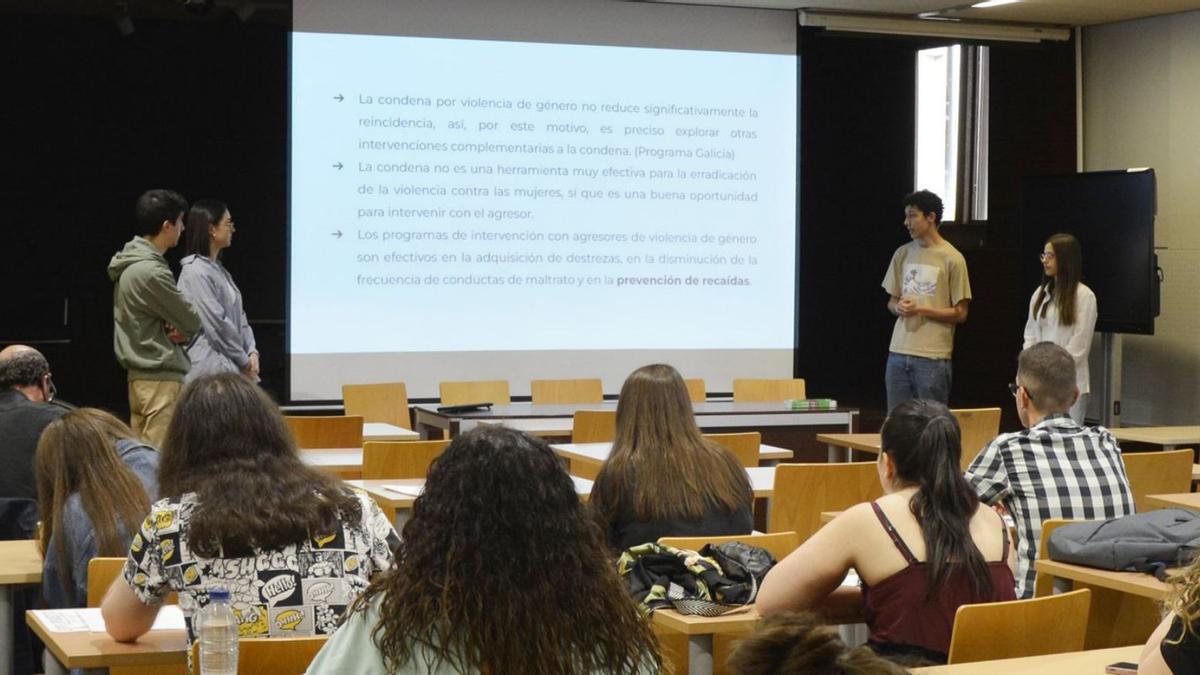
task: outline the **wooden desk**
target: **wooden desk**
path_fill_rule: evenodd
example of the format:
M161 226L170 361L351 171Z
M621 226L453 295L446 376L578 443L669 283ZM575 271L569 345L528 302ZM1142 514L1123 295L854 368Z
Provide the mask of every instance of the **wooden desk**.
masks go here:
M10 675L13 667L13 613L12 594L18 585L41 584L43 563L37 540L19 540L17 541L0 541L0 675Z
M755 606L751 605L745 610L716 617L706 617L681 614L672 609L657 609L652 615L652 623L658 626L688 635L689 642L688 669L689 675L710 675L713 671L713 635L729 633L739 634L753 631L761 619Z
M364 422L363 437L364 442L371 441L411 441L420 440L420 436L417 432L387 423L371 422Z
M1042 559L1034 561L1038 575L1050 575L1055 592L1063 592L1078 588L1089 588L1093 592L1087 634L1085 638L1085 649L1095 649L1144 643L1161 619L1160 604L1167 594L1168 586L1151 575L1133 572L1116 572Z
M1159 445L1165 450L1172 450L1181 445L1189 445L1200 444L1200 426L1165 426L1163 427L1123 427L1110 430L1118 441L1127 441L1140 442Z
M1156 507L1161 508L1181 508L1195 510L1200 510L1200 493L1177 493L1173 494L1159 494L1146 496L1147 501Z
M360 446L356 448L338 448L304 449L299 450L299 456L305 464L337 475L345 479L354 479L361 478L363 450Z
M452 437L482 423L513 420L510 424L526 429L541 430L570 429L569 421L576 410L616 410L616 401L607 401L600 404L580 404L534 405L527 402L493 407L489 410L460 413L438 413L436 404L420 404L413 406L414 425L423 438L441 438L444 430ZM693 410L698 427L707 430L714 429L753 430L773 427L836 426L845 427L846 432L853 432L859 410L852 408L839 408L828 411L805 411L788 409L780 402L754 403L725 401L693 402Z
M398 527L408 520L408 513L415 502L416 496L387 489L385 485L397 485L415 488L423 488L426 479L396 479L346 480L346 484L363 490L370 496ZM586 501L592 489L593 481L575 476L570 476L581 499Z
M58 661L67 668L102 668L122 666L158 666L186 664L189 645L185 630L151 630L133 643L123 643L115 641L106 633L84 632L51 632L35 613L27 612L26 617L27 623Z
M1141 645L1128 646L1039 656L987 661L911 669L914 675L1101 675L1107 665L1123 661L1137 663L1142 649Z
M551 448L559 455L570 461L570 474L586 478L594 479L611 452L612 442L601 442L599 443L567 444L551 444ZM760 461L775 462L793 457L793 451L764 444L760 448L759 457Z
M877 433L840 433L836 434L819 434L815 437L817 441L828 445L828 461L832 462L839 461L851 461L852 451L856 450L872 454L877 456L881 451L881 435Z

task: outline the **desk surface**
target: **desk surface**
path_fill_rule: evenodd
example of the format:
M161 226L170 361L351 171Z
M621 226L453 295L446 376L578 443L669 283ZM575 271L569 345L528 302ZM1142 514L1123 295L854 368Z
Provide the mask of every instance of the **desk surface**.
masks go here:
M419 440L420 436L417 432L390 424L377 422L364 422L363 437L364 441L386 441Z
M1160 601L1166 597L1168 585L1151 575L1135 572L1121 572L1105 570L1043 559L1039 559L1034 562L1038 574L1048 574L1054 577L1072 580Z
M835 433L831 434L816 434L817 442L848 449L871 453L878 455L881 449L881 435L877 433Z
M335 472L342 471L361 471L363 449L359 448L337 448L303 449L299 451L299 456L305 464Z
M80 632L50 632L35 613L27 612L26 619L27 623L59 661L67 668L94 668L120 666L148 666L186 663L188 644L185 630L153 630L140 637L134 643L121 643L114 640L106 633Z
M682 614L672 609L660 609L652 612L652 623L656 625L689 635L709 635L725 633L742 633L752 631L757 627L760 617L755 606L751 605L746 609L715 617Z
M598 443L585 443L577 444L573 443L551 444L551 448L558 454L568 459L601 464L606 461L611 451L612 442L600 442ZM765 444L760 444L759 460L780 460L793 458L794 451Z
M1161 427L1126 427L1109 429L1119 441L1132 441L1163 445L1176 445L1200 443L1200 426L1165 426Z
M16 541L0 541L0 584L6 585L21 584L36 584L41 582L43 562L37 540L18 540Z
M397 510L411 509L416 497L387 489L386 485L398 485L419 488L424 486L426 479L373 479L369 480L348 480L344 482L348 485L362 489L374 498L376 502ZM576 492L585 500L590 494L594 481L574 476L570 477L575 484Z
M418 404L413 407L419 412L445 418L478 420L501 419L572 417L577 410L616 410L617 401L606 401L602 403L578 404L545 404L517 403L505 405L496 405L487 410L453 413L437 412L438 404ZM713 415L750 415L775 414L802 417L833 413L846 414L859 412L856 408L841 407L830 410L793 410L782 402L754 402L709 401L692 403L693 411L696 416Z
M1108 664L1124 661L1137 663L1143 645L1130 646L1038 656L912 669L911 673L925 675L1032 675L1036 674L1053 675L1101 675Z
M1169 508L1182 508L1196 510L1200 510L1200 493L1176 493L1174 494L1163 494L1147 495L1146 500L1156 507Z

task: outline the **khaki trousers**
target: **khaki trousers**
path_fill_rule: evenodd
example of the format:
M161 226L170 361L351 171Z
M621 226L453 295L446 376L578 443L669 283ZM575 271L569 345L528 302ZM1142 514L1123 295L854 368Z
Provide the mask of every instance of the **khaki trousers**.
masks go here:
M129 402L131 413L130 427L142 440L156 448L161 448L182 386L181 382L150 380L129 381Z

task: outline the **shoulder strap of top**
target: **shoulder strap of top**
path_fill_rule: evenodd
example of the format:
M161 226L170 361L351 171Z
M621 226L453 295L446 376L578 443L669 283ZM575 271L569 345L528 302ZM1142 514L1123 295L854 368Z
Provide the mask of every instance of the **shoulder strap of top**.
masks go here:
M1009 534L1007 525L1002 521L1002 555L1000 562L1007 563L1009 555Z
M877 503L871 501L871 506L877 517L893 542L908 564L915 564L919 562L915 557Z

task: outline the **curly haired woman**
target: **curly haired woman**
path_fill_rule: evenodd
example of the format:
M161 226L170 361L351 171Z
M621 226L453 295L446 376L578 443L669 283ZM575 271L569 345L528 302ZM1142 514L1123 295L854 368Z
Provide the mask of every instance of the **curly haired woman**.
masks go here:
M1200 672L1200 556L1183 573L1170 578L1171 590L1166 602L1167 614L1148 640L1142 653L1138 673L1146 675L1178 675Z
M504 427L479 427L456 438L429 470L423 494L416 499L396 554L397 566L373 582L311 665L308 673L432 673L474 673L540 675L657 673L660 669L655 640L608 562L599 530L590 520L558 458L543 441Z

